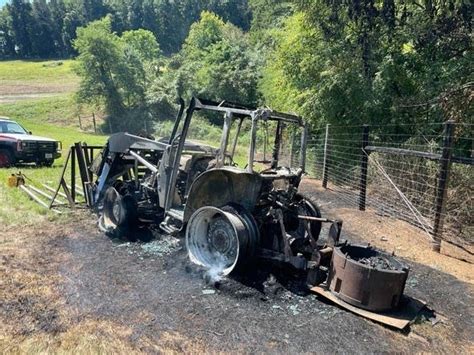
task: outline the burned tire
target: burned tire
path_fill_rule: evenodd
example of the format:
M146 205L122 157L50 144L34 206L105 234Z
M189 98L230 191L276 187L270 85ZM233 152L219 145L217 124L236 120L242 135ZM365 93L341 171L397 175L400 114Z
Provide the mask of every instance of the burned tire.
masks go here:
M320 221L310 221L310 222L298 219L298 215L314 217L321 217L321 213L317 204L307 197L300 194L295 195L295 202L293 207L290 212L285 217L285 227L289 233L293 235L297 238L302 238L307 239L308 235L307 230L306 223L309 223L311 234L315 241L317 241L321 232L322 224Z
M232 207L217 208L210 206L206 206L197 210L191 217L188 222L186 232L186 245L189 257L192 262L214 272L219 275L227 275L244 265L252 258L255 251L258 237L255 233L257 227L250 224L255 222L247 216L240 215L236 209Z
M15 162L14 159L14 158L10 151L6 149L0 149L0 168L7 168L13 166Z
M137 223L136 211L137 207L135 201L131 196L127 195L124 196L118 193L114 187L111 187L106 190L104 197L103 208L99 223L100 228L109 236L117 238L125 238L135 242L136 238L133 234L133 230Z

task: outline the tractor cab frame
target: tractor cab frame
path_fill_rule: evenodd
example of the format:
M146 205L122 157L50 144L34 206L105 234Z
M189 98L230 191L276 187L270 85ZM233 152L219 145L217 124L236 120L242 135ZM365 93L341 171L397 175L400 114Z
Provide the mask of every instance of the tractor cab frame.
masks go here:
M281 261L303 270L316 270L321 259L320 251L325 245L317 244L322 222L332 223L326 244L334 245L339 238L341 222L322 218L319 209L315 203L298 193L298 187L304 172L307 132L306 124L299 116L277 112L267 108L254 109L237 104L192 98L186 111L183 100L170 136L157 141L124 133L111 136L99 159L93 163L93 170L97 175L97 181L94 186L94 200L100 211L100 227L109 234L132 236L138 225L149 223L156 224L166 233L176 234L185 229L186 244L190 259L195 263L207 268L217 268L219 273L227 274L256 258L263 258ZM187 139L193 116L200 111L223 114L222 132L219 147L215 148ZM290 125L300 132L299 166L282 166L280 159L284 129ZM262 159L258 159L257 146L259 123L270 124L274 129L274 140L271 159L267 161L265 151ZM237 144L244 124L250 127L250 143L248 147L245 167L238 167L234 162ZM255 167L255 163L268 165L260 172ZM231 138L232 126L235 134Z

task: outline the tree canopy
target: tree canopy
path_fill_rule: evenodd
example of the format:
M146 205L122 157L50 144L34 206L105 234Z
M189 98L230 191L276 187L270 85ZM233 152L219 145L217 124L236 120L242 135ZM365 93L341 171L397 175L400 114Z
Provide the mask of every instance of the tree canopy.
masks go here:
M390 0L378 1L369 0L344 2L318 0L310 2L296 1L296 13L286 19L277 36L275 49L268 60L261 86L264 96L281 108L297 110L314 122L325 123L385 123L401 121L426 122L426 116L430 120L441 121L448 118L465 118L472 114L469 103L472 99L473 64L471 21L471 11L467 3L425 2L421 5ZM456 104L452 99L448 108L441 100L455 92L460 101Z
M224 19L245 30L249 29L251 18L251 14L246 0L89 0L12 0L0 10L0 58L44 58L74 56L76 52L71 44L76 36L76 29L84 26L109 14L113 31L120 34L128 30L145 29L153 33L165 54L171 54L179 51L192 23L199 19L200 13L205 10L212 11Z
M141 129L149 118L157 120L172 117L178 97L203 96L216 100L231 100L255 106L264 103L280 110L294 111L302 115L315 127L326 123L343 124L378 123L384 124L411 123L421 127L427 123L449 119L473 121L473 95L472 7L468 0L452 1L424 0L420 2L408 2L396 0L351 0L347 1L265 0L33 0L12 0L0 12L0 56L21 58L67 56L78 56L78 72L82 80L77 100L93 102L104 107L109 117L108 126L112 129Z

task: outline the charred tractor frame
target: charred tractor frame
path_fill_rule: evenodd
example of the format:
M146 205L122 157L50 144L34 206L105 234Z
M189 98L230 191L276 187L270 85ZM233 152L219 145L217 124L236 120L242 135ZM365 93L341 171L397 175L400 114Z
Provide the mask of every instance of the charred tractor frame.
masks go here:
M11 176L9 185L21 188L34 200L58 213L56 199L62 188L71 208L76 208L76 192L84 197L87 206L98 211L100 228L109 235L132 238L149 234L151 229L158 227L168 235L184 232L188 255L191 261L211 271L212 275L222 276L251 265L253 260L262 259L285 264L298 271L298 278L306 277L306 285L312 285L311 290L353 312L373 320L402 329L408 325L414 314L424 306L423 302L403 297L409 268L393 256L369 247L339 242L342 222L323 218L317 205L298 192L305 168L307 129L303 120L295 115L277 112L267 108L255 109L226 102L218 103L193 97L186 111L183 99L170 136L159 140L123 133L111 135L105 146L94 159L94 150L102 148L76 142L71 148L65 162L59 184L55 190L43 184L53 195L48 205L34 193L49 197L47 193L33 186L26 187L24 176L20 174ZM188 139L193 116L200 111L217 116L224 115L219 148L214 148ZM291 152L289 158L284 146L288 139L293 142L296 135L300 135L299 162L294 165ZM327 239L319 240L323 222L329 224ZM76 188L76 160L83 189ZM270 136L273 140L270 159L266 159ZM70 187L64 175L69 165L71 169ZM263 154L259 151L263 139ZM237 143L247 142L237 149Z
M322 218L317 205L297 192L305 169L305 160L307 129L303 120L295 115L277 112L266 108L254 109L224 102L220 103L193 98L186 111L183 100L170 137L157 141L124 133L112 135L101 154L94 160L91 169L97 176L96 182L90 185L88 197L100 212L99 226L109 234L133 236L138 226L149 223L157 224L164 232L174 234L185 230L186 244L190 259L195 263L207 268L219 268L219 272L226 275L255 258L271 259L287 263L300 270L316 271L324 254L324 245L317 244L322 225L326 222L331 224L327 244L334 245L338 241L342 222ZM196 111L209 111L223 114L223 126L219 149L186 140L191 121ZM281 149L283 129L290 126L300 133L299 167L281 166L279 156ZM274 128L274 140L271 160L258 160L256 150L258 125L262 123L271 123ZM246 167L238 167L233 161L242 126L247 119L250 130L250 144L248 148ZM257 173L255 168L255 163L266 164L265 169ZM235 137L230 137L232 127Z

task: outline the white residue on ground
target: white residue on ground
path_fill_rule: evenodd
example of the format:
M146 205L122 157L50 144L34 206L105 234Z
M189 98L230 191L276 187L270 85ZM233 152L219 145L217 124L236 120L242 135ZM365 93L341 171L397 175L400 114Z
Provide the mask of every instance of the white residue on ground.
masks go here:
M148 254L159 255L157 256L164 255L168 255L172 253L176 250L180 248L180 239L170 236L163 236L162 238L143 244L140 246L143 251Z

